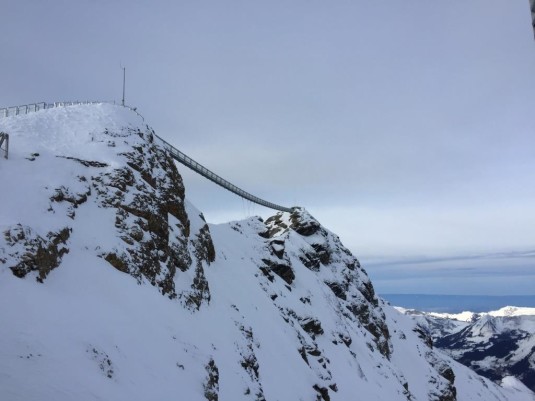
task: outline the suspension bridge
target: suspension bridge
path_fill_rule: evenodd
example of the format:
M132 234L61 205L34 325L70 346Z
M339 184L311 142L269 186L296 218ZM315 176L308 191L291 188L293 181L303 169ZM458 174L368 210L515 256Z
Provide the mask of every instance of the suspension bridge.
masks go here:
M155 135L165 150L169 152L170 156L175 160L216 184L245 199L268 208L280 211L291 212L296 207L286 207L267 201L252 194L240 188L211 171L182 152L161 137ZM53 108L87 104L100 104L104 103L111 104L115 104L115 102L94 101L77 101L75 102L60 102L48 103L44 102L4 108L0 108L0 118L2 118L30 113ZM8 157L9 134L2 132L0 135L0 149L3 143L5 144L5 158ZM135 112L144 120L143 116L135 108L122 104L117 106L125 107Z

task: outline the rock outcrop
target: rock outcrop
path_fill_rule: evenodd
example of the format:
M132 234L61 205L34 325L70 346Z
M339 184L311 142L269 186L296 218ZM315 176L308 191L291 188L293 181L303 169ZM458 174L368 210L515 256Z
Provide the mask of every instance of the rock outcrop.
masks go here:
M203 222L198 232L191 232L190 221L185 209L183 182L172 158L155 141L154 133L147 127L143 130L137 128L125 127L118 130L105 129L100 133L91 133L91 142L116 150L113 163L83 159L65 154L54 156L65 160L65 168L76 171L76 176L54 188L47 187L50 192L46 213L68 217L67 226L57 231L39 235L36 229L18 224L4 231L5 244L3 260L16 276L22 278L35 270L37 281L43 282L51 270L59 266L63 255L69 252L69 237L73 231L87 231L77 220L77 211L89 204L110 211L113 217L114 236L122 241L109 243L104 242L94 247L94 251L114 268L135 278L138 283L148 282L171 299L179 298L187 308L198 309L210 300L209 286L204 274L204 268L215 260L215 250L210 235L210 230L200 214L193 217ZM176 280L191 282L189 286L177 292Z

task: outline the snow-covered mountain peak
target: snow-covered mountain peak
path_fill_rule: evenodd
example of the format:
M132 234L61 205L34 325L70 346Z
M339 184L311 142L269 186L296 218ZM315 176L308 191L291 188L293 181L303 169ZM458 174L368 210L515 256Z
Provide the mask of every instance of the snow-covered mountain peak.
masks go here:
M533 394L512 384L506 389L478 376L431 347L415 323L378 299L364 269L336 235L325 228L305 210L297 207L290 213L279 213L264 222L257 217L219 225L206 224L202 215L185 197L183 182L173 160L158 143L153 132L133 111L113 105L88 105L49 110L0 120L0 130L10 133L10 160L0 160L0 181L7 190L0 192L0 348L0 399L111 400L183 399L188 400L283 400L345 401L357 398L369 400L533 400Z
M509 316L507 317L516 316L531 316L535 315L535 308L525 307L507 306L495 311L489 312L489 315L497 317L500 316Z
M476 335L480 337L487 337L489 338L494 335L501 331L501 326L500 322L494 319L490 315L485 315L480 317L473 325L473 330Z

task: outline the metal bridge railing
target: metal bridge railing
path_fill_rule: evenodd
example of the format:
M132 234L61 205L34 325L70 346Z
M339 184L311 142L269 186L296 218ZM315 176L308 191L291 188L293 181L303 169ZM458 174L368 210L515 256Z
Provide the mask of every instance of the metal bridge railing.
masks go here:
M162 143L165 149L169 151L171 156L177 161L213 182L235 194L254 203L276 210L287 212L292 212L293 208L284 207L267 201L253 195L245 191L219 176L180 151L168 142L159 136L155 135ZM51 108L85 104L99 104L103 103L116 104L115 102L97 101L77 101L75 102L59 102L49 103L43 102L19 106L0 108L0 117L8 117L16 115L25 114ZM138 112L136 108L120 104L120 106L128 108L140 116L144 120L143 116ZM7 142L8 136L4 133L7 147ZM5 141L3 135L0 144ZM6 150L6 159L7 157L7 148Z
M286 212L292 212L292 208L288 208L267 201L253 195L245 191L219 176L192 159L159 136L155 135L163 144L164 148L168 150L173 158L182 164L188 167L211 181L235 194L254 203L273 209Z
M72 101L70 102L57 102L51 103L41 102L32 104L17 106L12 106L4 108L0 108L0 117L7 117L19 115L46 109L76 105L89 104L110 103L114 104L116 102L94 101Z

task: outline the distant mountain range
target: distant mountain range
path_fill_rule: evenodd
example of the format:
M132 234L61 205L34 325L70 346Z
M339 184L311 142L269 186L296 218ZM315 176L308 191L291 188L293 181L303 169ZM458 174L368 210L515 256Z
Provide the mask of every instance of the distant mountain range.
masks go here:
M481 312L486 312L492 310L497 310L508 305L515 305L519 307L535 307L535 295L518 295L496 296L467 295L405 294L386 294L380 293L379 295L393 305L399 306L408 309L414 309L420 311L447 313L459 313L464 311Z
M413 317L421 331L433 339L434 346L441 349L458 361L471 368L481 375L498 382L507 376L515 376L531 389L535 391L535 308L517 307L508 306L495 311L484 313L464 312L456 314L445 314L396 308L402 312Z

